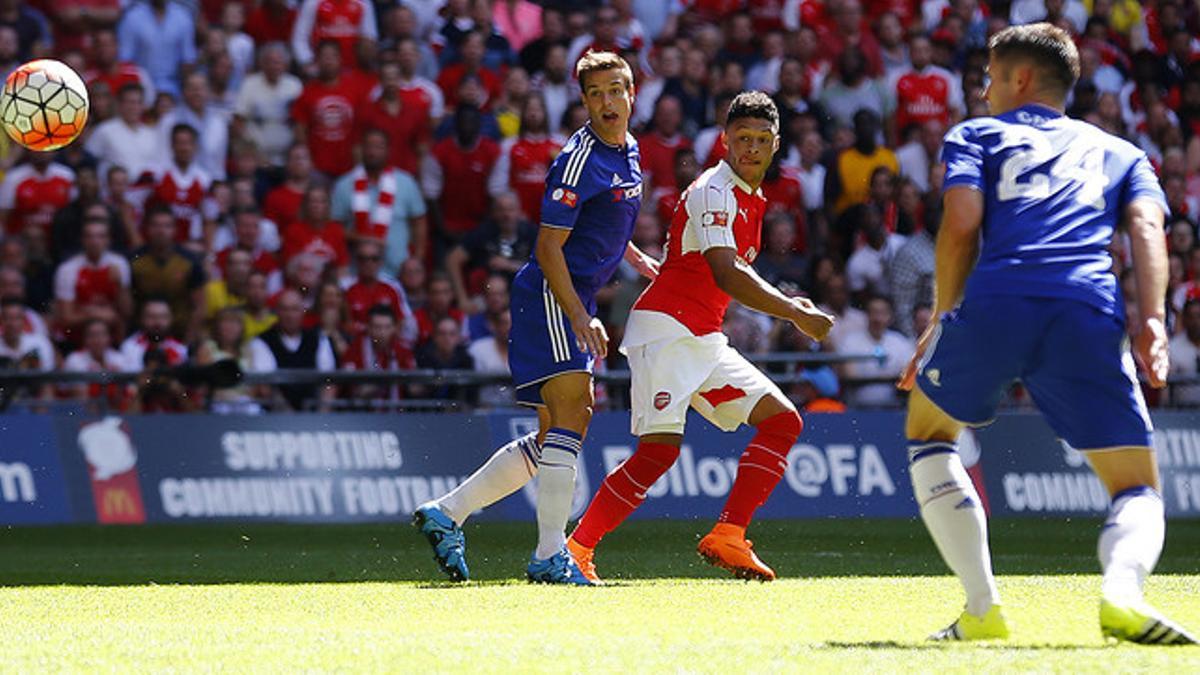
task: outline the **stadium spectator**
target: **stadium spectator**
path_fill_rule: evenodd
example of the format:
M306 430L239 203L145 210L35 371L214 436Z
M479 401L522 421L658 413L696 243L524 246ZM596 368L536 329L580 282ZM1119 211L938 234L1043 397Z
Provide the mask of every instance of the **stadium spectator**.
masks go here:
M934 250L937 231L940 224L936 221L928 221L924 228L912 234L896 252L889 266L890 286L895 307L897 330L908 337L915 339L922 334L913 326L913 314L920 306L933 303Z
M862 4L857 0L842 0L828 5L828 13L831 21L818 23L816 27L820 51L829 60L840 61L845 53L853 49L859 51L866 72L873 77L882 75L882 58L879 43L864 21Z
M168 209L174 218L172 236L176 242L186 245L193 252L203 252L211 239L214 215L213 204L207 198L213 183L211 175L196 162L198 133L195 128L185 124L178 124L170 130L171 163L156 168L153 191L148 200L150 204ZM148 240L149 233L143 233Z
M251 363L250 351L242 309L238 307L224 307L211 320L211 337L201 342L194 359L195 363L202 366L230 359L236 361L243 372L248 369ZM260 414L263 408L254 397L252 387L244 383L235 386L211 389L208 396L208 411L217 414Z
M259 70L246 76L239 88L234 106L235 128L241 127L237 136L254 140L267 162L274 166L284 166L289 148L294 140L289 113L291 105L300 96L304 84L295 76L287 72L289 57L286 47L281 43L268 43L259 50Z
M343 271L349 266L349 256L345 238L345 231L340 223L331 218L329 193L324 187L311 186L305 195L304 206L302 210L301 219L288 225L284 230L281 258L285 265L289 265L291 260L302 254L306 254L316 257L324 265L331 265L339 270Z
M930 170L938 161L938 155L946 127L940 120L930 119L920 124L914 131L911 127L907 142L896 149L895 154L900 175L914 182L922 193L930 191L929 178Z
M964 112L963 95L959 78L943 68L932 64L932 45L925 35L916 35L910 39L911 67L897 77L894 86L890 88L896 98L894 123L896 139L908 137L909 127L921 125L931 121L940 122L943 128L961 119Z
M234 207L232 214L232 234L226 235L224 227L218 234L214 241L215 246L219 246L214 262L217 274L224 277L228 258L233 251L243 251L250 255L253 269L261 272L266 275L268 287L277 292L282 286L282 273L277 257L264 247L261 231L264 224L270 222L263 219L257 208L253 206ZM231 241L225 242L226 237Z
M24 303L26 296L26 283L25 278L19 269L6 265L0 265L0 298L13 298ZM31 307L26 305L24 327L25 332L48 337L49 333L45 321L40 313Z
M350 345L352 337L347 330L348 312L343 291L338 283L332 280L325 280L320 283L312 306L305 316L303 323L305 328L314 327L318 328L322 336L329 341L337 363L342 364L346 353Z
M213 319L218 312L230 307L239 307L245 304L246 287L250 273L254 270L254 260L252 252L239 248L229 250L225 258L222 277L210 279L205 286L205 293L207 318Z
M443 318L449 318L455 321L461 334L465 317L462 309L455 306L455 299L452 285L447 275L443 273L434 273L428 281L427 301L420 307L414 311L418 326L418 345L423 345L433 337L435 329Z
M469 78L477 81L482 88L483 98L476 102L482 109L487 109L501 95L502 81L500 73L486 66L485 61L487 36L481 31L474 30L465 36L458 50L460 61L444 67L441 71L436 82L440 89L446 105L452 109L459 105L459 88L462 81Z
M526 100L521 112L519 137L506 140L501 147L499 157L489 177L488 190L493 199L504 193L514 192L519 199L521 211L530 222L540 223L541 202L545 185L545 177L550 164L562 147L562 140L548 134L548 120L545 104L540 95L531 95Z
M0 303L0 362L4 363L4 368L26 371L49 372L57 367L57 358L53 347L46 337L25 331L25 306L18 298L4 298ZM38 385L37 389L42 392L38 397L43 397L50 388Z
M422 185L425 194L437 201L441 218L441 226L437 231L440 244L445 245L460 241L469 232L475 229L487 214L488 204L487 182L488 178L499 158L500 148L496 142L480 134L481 113L476 107L464 104L455 109L453 118L455 130L453 137L444 138L435 145L431 154L434 161L428 163L428 170L422 177Z
M834 325L825 341L837 351L844 351L841 346L845 336L851 333L864 332L867 327L867 316L864 311L851 305L848 284L844 275L840 273L833 273L824 281L809 285L817 290L822 301L818 304L819 308L835 317ZM820 267L819 261L814 261L813 266L814 270Z
M890 276L889 271L892 260L904 242L904 237L890 232L883 221L883 215L877 205L870 203L857 206L847 212L846 219L857 223L861 241L857 244L846 265L846 276L852 296L865 306L865 299L871 296L891 297Z
M175 146L174 131L179 125L185 125L197 131L195 162L211 179L224 180L226 175L226 162L228 153L230 116L226 110L210 101L210 86L203 73L192 73L183 80L182 98L179 105L159 120L159 128L165 141L171 147Z
M359 124L362 130L378 129L386 133L389 152L387 162L390 167L397 168L413 176L418 175L421 163L429 151L432 141L432 129L430 121L430 105L428 99L418 91L404 92L401 87L402 83L400 66L396 63L387 63L380 66L380 93L378 97L364 106Z
M353 167L353 140L357 122L357 114L367 93L359 76L353 72L344 72L341 50L337 42L326 40L318 45L316 52L316 76L305 83L300 95L293 104L291 110L297 140L307 143L313 165L330 180L342 175Z
M126 170L129 182L137 184L167 160L166 145L157 129L143 121L145 89L137 85L129 84L117 92L117 117L102 122L93 129L85 142L86 150L99 160L98 171L111 180L110 169L115 166Z
M769 213L763 218L762 249L754 263L754 267L761 277L773 286L781 287L784 283L795 289L803 288L808 277L807 261L804 256L797 253L795 249L797 226L795 222L785 211L777 210Z
M843 333L838 344L838 353L853 355L871 355L876 358L846 362L843 367L845 375L851 378L897 378L914 351L914 342L889 328L894 316L891 303L887 298L877 296L867 302L867 329ZM892 381L860 385L849 390L847 399L852 405L864 407L880 407L893 406L899 404L899 393Z
M538 37L527 42L521 48L513 47L518 53L518 63L536 79L549 62L549 53L552 47L559 46L564 48L563 61L565 65L565 50L569 41L566 32L565 16L562 9L553 5L539 7ZM499 6L506 4L507 0L497 6L499 12L506 11ZM497 19L497 25L503 25L503 21Z
M415 39L402 39L397 43L396 54L396 62L400 68L400 94L416 100L429 107L430 127L436 127L445 114L445 100L440 88L432 79L421 74L419 68L422 61L421 54L421 47Z
M283 227L298 220L305 192L312 184L312 175L313 169L310 151L305 144L295 143L287 149L284 180L277 186L268 192L264 200L263 215L278 226Z
M44 14L27 3L14 0L9 0L0 4L0 26L10 27L15 31L17 38L17 59L22 62L46 56L53 41L49 30L49 22Z
M397 278L405 295L408 299L409 305L414 311L424 305L427 297L427 268L422 260L410 257L401 266Z
M644 185L651 191L650 198L655 199L664 191L674 192L676 188L675 173L674 169L676 152L682 149L692 149L692 140L681 133L682 121L682 108L678 99L670 95L664 95L659 97L655 107L650 131L641 135L638 139Z
M270 294L266 275L254 269L247 277L245 293L245 303L242 309L246 340L251 340L260 335L275 324L277 317L268 305Z
M0 266L19 271L24 281L26 305L36 311L48 311L53 299L53 288L54 266L51 261L32 256L26 238L13 236L0 240Z
M154 208L146 214L146 245L134 252L131 265L133 295L136 305L143 308L148 300L155 298L167 303L171 315L169 331L190 341L198 336L206 316L204 291L205 275L200 261L192 254L178 245L175 240L176 221L170 212L162 208ZM140 367L141 358L135 360Z
M445 316L436 321L430 338L417 348L416 355L417 367L424 369L447 370L471 370L475 366L463 343L460 323L450 316ZM422 384L409 387L414 396L465 403L470 399L471 391L469 387L444 384L437 385Z
M19 57L19 38L15 29L8 25L0 24L0 75L7 79L8 75L24 62Z
M352 341L347 351L342 369L361 372L381 372L412 369L416 367L415 356L399 337L397 317L388 305L381 304L372 307L367 311L366 330ZM347 387L349 397L357 399L375 399L395 402L403 398L403 389L400 384L364 383Z
M502 141L512 139L520 132L520 124L522 112L531 95L531 87L528 74L523 68L515 67L507 70L504 74L503 85L501 95L491 106L491 112L495 116L499 135L498 139Z
M466 351L471 358L475 372L486 374L509 374L508 359L508 342L511 325L511 316L507 308L487 317L488 334L470 342ZM499 384L491 384L479 387L476 401L478 405L486 407L512 407L515 403L515 395L511 386Z
M492 217L470 233L445 256L444 265L459 306L465 308L471 306L470 298L479 292L485 277L492 274L501 274L510 280L520 268L531 258L537 230L521 214L516 196L511 193L503 193L493 200Z
M493 24L502 35L506 36L510 46L514 52L521 52L529 45L543 36L543 8L528 0L496 0L491 7ZM526 65L523 58L521 64Z
M428 253L428 228L424 202L414 178L402 170L387 166L389 137L381 129L368 129L362 136L362 163L337 181L334 187L332 217L356 238L371 238L385 243L385 269L392 273L409 255L423 259Z
M80 329L85 322L96 319L104 321L116 336L123 334L125 323L132 317L131 268L126 259L110 250L110 221L105 217L84 220L81 237L82 251L63 262L55 272L55 313L67 337L74 342L78 342Z
M62 260L78 252L81 248L83 223L90 218L107 220L109 224L109 236L113 250L124 255L131 251L130 243L137 234L136 229L126 227L126 223L118 213L101 200L99 182L94 165L82 165L76 173L76 198L57 212L51 224L51 246L55 260Z
M399 337L404 344L410 347L416 343L417 333L417 322L409 305L403 289L395 279L382 273L383 247L380 242L370 239L361 239L356 243L354 259L355 276L345 278L343 284L349 331L352 335L359 335L366 329L367 315L371 308L381 304L389 307L397 320L397 329Z
M118 58L120 62L134 62L149 74L157 92L178 96L181 92L181 79L186 70L198 60L195 40L196 30L193 18L186 6L173 0L146 0L131 4L125 12L117 28L119 49Z
M837 68L833 76L826 79L818 100L837 125L850 126L860 111L866 110L872 112L878 120L889 116L893 107L892 97L878 80L868 75L867 64L861 51L856 48L847 48L837 60ZM846 0L853 3L857 0Z
M654 214L660 224L667 224L671 223L675 210L684 190L694 181L701 171L695 155L690 148L682 148L675 153L673 172L676 190L662 190L654 201Z
M140 329L125 339L120 348L128 372L142 371L145 361L144 357L150 349L162 354L168 366L182 365L188 359L188 351L186 346L171 335L172 316L171 305L165 298L151 297L142 301L140 312Z
M124 357L114 346L111 328L108 323L100 319L91 319L81 326L82 347L68 354L62 365L62 370L66 372L88 373L105 372L127 372L131 370L126 363ZM98 383L78 383L65 388L75 398L81 400L94 400L103 398L110 409L120 410L125 402L125 388L114 384L105 386Z
M378 31L374 3L366 0L304 0L299 4L291 38L291 48L298 64L312 73L311 63L320 59L319 51L322 43L328 41L338 46L342 64L357 64L357 47L362 40L378 41Z
M510 278L502 274L491 274L486 279L481 303L472 303L473 306L483 305L479 310L467 316L465 322L465 335L468 345L481 338L492 334L491 321L501 313L509 310L510 302L510 295L509 290Z
M531 83L533 93L541 96L544 102L547 119L548 131L553 134L564 135L563 123L564 116L570 105L579 99L578 83L571 77L567 67L566 48L560 44L553 44L548 47L544 67L533 75Z
M45 236L49 236L54 214L72 200L76 179L75 172L66 166L55 161L55 154L46 152L31 152L28 161L6 172L0 186L0 218L8 235L23 233L30 228L40 229Z
M1192 298L1186 302L1180 315L1181 330L1170 340L1169 347L1170 375L1193 379L1200 376L1200 298ZM1170 401L1175 405L1200 406L1200 383L1174 384L1170 390Z
M661 94L675 97L681 105L683 116L682 130L685 135L692 137L707 124L709 90L707 86L707 58L702 50L693 48L683 52L681 69L678 77L665 80Z
M899 166L894 153L888 148L878 144L879 118L875 112L863 109L854 114L854 144L839 153L832 169L827 175L826 192L826 203L832 202L834 215L843 214L849 207L867 202L870 188L870 179L876 168L885 167L895 173L899 173Z
M250 368L251 372L267 373L282 369L305 369L327 372L334 371L337 366L333 350L329 341L317 328L303 329L305 309L303 298L297 290L286 289L280 293L276 303L277 323L250 342L251 357ZM304 410L311 401L318 400L318 407L324 408L334 393L332 387L301 384L278 385L277 390L284 404L291 410Z
M105 27L91 33L92 49L91 68L83 75L90 91L94 97L97 87L106 87L109 93L115 97L128 85L139 85L142 89L145 103L150 104L155 98L154 84L145 69L130 61L119 61L119 44L115 30Z
M782 154L776 153L767 169L760 187L767 202L767 213L785 213L795 225L795 235L794 246L796 251L803 252L807 250L809 244L806 213L804 202L803 185L799 176L794 170L781 164Z
M292 37L296 18L296 8L287 0L262 0L246 17L245 31L254 41L258 45L266 45L272 43L289 43Z

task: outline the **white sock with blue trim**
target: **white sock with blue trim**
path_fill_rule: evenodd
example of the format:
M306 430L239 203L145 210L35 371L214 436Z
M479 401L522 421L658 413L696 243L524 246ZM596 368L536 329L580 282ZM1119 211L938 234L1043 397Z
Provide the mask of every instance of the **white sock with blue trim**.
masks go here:
M1102 597L1120 604L1135 604L1141 601L1145 578L1152 572L1162 551L1165 535L1165 519L1163 502L1160 495L1149 486L1138 486L1120 492L1113 496L1110 512L1099 538L1098 553L1103 570Z
M472 513L500 500L524 486L537 472L538 450L534 431L499 448L481 467L449 493L437 500L438 507L461 526Z
M549 558L565 546L565 528L570 515L576 475L576 461L582 445L582 436L572 431L558 427L548 430L544 439L539 464L537 515L539 537L535 558L542 560Z
M987 535L987 522L981 501L953 443L910 441L909 452L911 476L915 495L923 520L945 562L958 577L967 594L966 611L972 615L982 616L995 604L999 604L999 596L992 570Z

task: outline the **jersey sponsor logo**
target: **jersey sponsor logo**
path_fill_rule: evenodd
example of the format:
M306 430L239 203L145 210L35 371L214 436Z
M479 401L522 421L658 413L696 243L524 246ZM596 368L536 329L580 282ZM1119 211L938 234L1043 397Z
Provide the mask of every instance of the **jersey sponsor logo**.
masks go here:
M671 401L671 394L666 391L659 391L654 395L653 404L655 409L661 411L669 405Z
M572 191L560 187L555 189L551 194L551 198L572 208L576 207L578 195Z
M728 224L728 214L724 211L708 211L703 214L702 219L702 225L710 227L726 227Z
M611 190L614 202L622 201L624 199L633 199L639 197L642 192L642 184L637 184L628 188L615 188Z

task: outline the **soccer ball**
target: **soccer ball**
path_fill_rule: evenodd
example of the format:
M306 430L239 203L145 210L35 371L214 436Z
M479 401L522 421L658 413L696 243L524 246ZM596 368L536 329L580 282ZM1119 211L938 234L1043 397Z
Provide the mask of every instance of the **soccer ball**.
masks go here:
M0 96L0 121L9 137L27 149L38 151L52 151L68 145L81 134L87 119L89 102L85 84L74 70L58 60L39 59L21 65L8 76Z

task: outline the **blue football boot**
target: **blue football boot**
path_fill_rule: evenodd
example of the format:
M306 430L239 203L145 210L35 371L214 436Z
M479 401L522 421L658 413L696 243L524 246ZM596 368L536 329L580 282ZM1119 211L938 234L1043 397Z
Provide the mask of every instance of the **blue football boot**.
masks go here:
M526 572L529 581L537 583L590 586L596 585L585 576L565 547L547 559L541 560L532 557Z
M424 536L433 549L435 560L441 569L452 581L459 582L467 581L470 577L465 557L465 535L456 523L432 501L417 508L413 515L413 523Z

